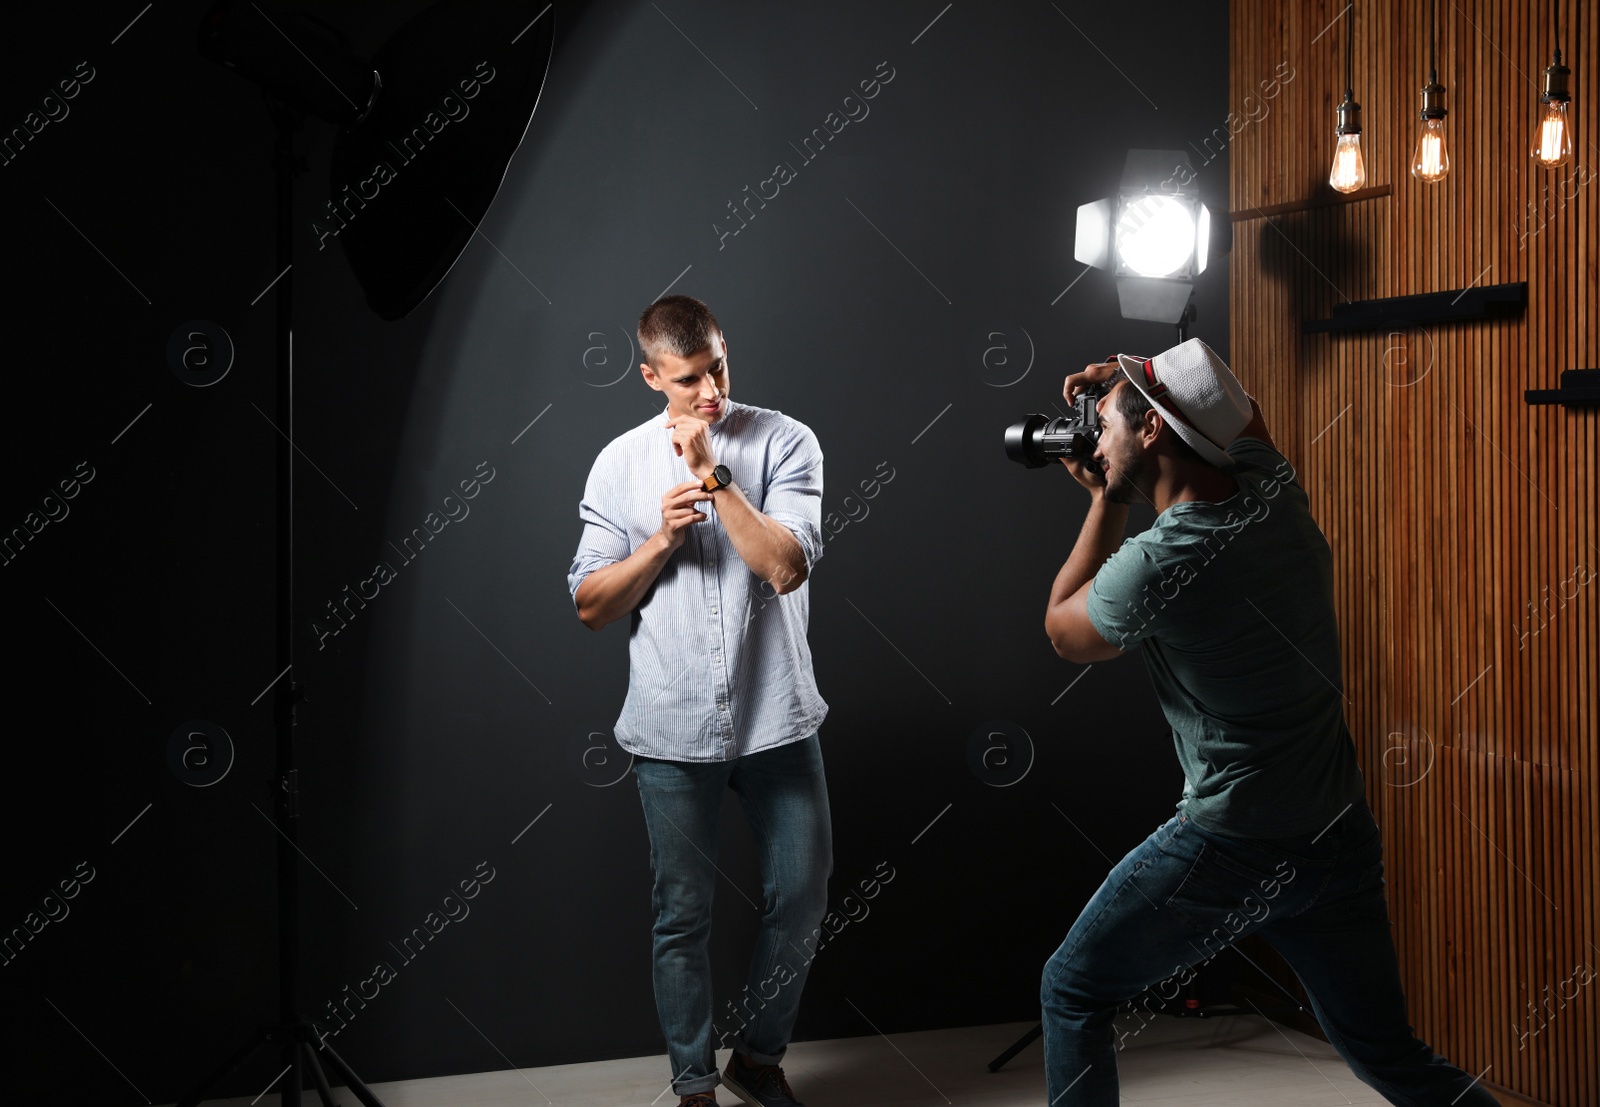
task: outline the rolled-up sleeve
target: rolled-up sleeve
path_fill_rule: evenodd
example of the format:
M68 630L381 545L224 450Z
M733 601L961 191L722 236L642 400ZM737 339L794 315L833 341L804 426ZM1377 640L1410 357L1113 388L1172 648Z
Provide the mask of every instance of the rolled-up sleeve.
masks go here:
M603 452L591 470L579 508L579 515L584 527L576 553L568 575L569 591L576 609L576 593L586 577L596 570L623 560L632 552L613 493L608 455Z
M796 538L802 550L808 575L823 552L821 521L821 506L823 490L823 457L816 435L808 428L795 423L795 432L770 472L761 511L788 529Z

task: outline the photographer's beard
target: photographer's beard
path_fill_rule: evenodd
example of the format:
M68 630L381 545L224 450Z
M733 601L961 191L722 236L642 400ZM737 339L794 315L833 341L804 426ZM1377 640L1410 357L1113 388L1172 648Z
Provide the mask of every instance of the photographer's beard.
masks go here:
M1148 496L1141 490L1140 485L1149 467L1148 461L1143 453L1131 452L1126 456L1116 459L1106 458L1103 468L1106 484L1104 495L1109 502L1127 505L1139 500L1148 500Z

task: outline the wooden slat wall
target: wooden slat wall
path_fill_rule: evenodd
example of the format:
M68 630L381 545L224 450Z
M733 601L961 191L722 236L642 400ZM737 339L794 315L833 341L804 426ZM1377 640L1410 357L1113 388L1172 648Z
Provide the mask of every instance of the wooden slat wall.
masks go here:
M1600 148L1597 144L1600 12L1592 0L1560 0L1561 46L1574 75L1575 164L1552 175L1530 161L1539 82L1551 53L1549 4L1520 0L1439 0L1439 57L1453 170L1440 186L1424 186L1408 173L1427 61L1428 0L1356 0L1354 87L1363 112L1369 185L1381 193L1347 202L1328 189L1335 109L1344 87L1342 0L1231 0L1231 107L1244 120L1229 144L1235 239L1230 263L1232 365L1261 403L1282 451L1297 465L1333 551L1348 708L1373 808L1384 831L1391 915L1414 1025L1436 1049L1487 1081L1549 1105L1600 1105L1600 943L1595 914L1600 875L1600 681L1597 677L1600 550L1597 411L1527 406L1523 389L1555 387L1561 369L1600 367ZM1301 321L1327 316L1335 302L1527 280L1530 307L1522 320L1355 336L1301 335ZM1294 72L1269 101L1246 102L1284 63Z

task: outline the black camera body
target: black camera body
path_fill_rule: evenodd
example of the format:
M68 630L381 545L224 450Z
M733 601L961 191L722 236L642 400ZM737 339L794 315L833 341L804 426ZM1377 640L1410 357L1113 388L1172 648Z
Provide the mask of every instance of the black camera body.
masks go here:
M1045 467L1060 458L1081 458L1087 460L1091 468L1097 468L1091 457L1100 436L1102 423L1097 405L1111 387L1107 382L1088 385L1075 399L1071 415L1054 417L1033 413L1005 430L1005 449L1010 459L1030 468Z

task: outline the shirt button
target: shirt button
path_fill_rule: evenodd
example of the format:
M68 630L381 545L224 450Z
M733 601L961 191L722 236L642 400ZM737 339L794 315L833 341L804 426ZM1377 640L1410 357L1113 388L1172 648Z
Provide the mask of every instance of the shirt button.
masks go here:
M710 609L710 614L714 615L718 614L718 609L714 607Z

